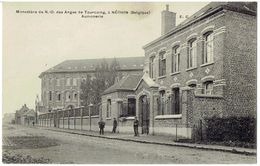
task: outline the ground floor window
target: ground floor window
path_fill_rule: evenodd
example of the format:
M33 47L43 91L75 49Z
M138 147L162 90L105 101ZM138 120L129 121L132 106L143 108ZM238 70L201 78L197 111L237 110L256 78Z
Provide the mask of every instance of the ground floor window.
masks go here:
M163 90L159 92L160 94L160 96L158 100L158 115L165 115L166 111L166 107L167 109L166 105L165 90Z
M211 95L213 91L213 81L207 81L203 83L203 94Z
M111 99L108 99L107 102L107 109L106 116L107 118L111 117Z
M180 89L178 88L174 88L172 89L171 100L171 114L180 114Z
M136 99L132 98L129 98L128 101L128 107L127 116L135 116L136 114Z

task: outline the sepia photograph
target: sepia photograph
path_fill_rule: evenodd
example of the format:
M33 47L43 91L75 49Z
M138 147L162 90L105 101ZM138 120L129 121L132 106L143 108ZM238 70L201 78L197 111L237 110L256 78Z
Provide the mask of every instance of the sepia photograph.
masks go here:
M2 164L257 164L257 2L243 1L236 2L232 1L162 2L132 2L2 2Z

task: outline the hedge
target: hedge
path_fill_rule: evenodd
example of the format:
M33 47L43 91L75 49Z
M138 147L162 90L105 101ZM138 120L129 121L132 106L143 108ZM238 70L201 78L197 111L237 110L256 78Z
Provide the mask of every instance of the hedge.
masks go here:
M251 117L231 117L227 118L211 117L213 118L209 118L205 119L205 127L207 140L220 142L221 141L239 141L244 142L255 143L256 141L256 119Z

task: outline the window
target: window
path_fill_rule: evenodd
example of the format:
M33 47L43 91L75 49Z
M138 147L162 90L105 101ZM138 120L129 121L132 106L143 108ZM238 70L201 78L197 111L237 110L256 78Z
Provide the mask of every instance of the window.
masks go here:
M111 117L111 99L108 99L107 102L107 112L106 116L107 118Z
M60 79L57 78L56 81L56 86L60 86Z
M172 50L172 71L173 73L179 71L180 69L179 70L180 58L180 47L179 46L175 46Z
M52 86L52 78L49 78L49 86Z
M213 81L208 81L204 83L203 84L204 88L203 89L203 94L206 94L211 95L213 90Z
M133 98L129 98L128 101L128 111L127 116L135 116L136 114L136 100Z
M73 86L77 86L77 78L73 78Z
M153 57L150 57L149 68L149 73L151 78L154 78L154 60L155 56L151 56Z
M171 114L180 114L180 88L174 88L172 89L171 100Z
M57 93L57 100L60 101L61 101L61 95L58 91Z
M70 101L71 98L70 93L71 92L66 92L66 101Z
M166 51L163 51L159 53L159 76L163 76L166 75Z
M203 55L203 60L202 58L203 62L201 63L205 64L203 63L208 63L213 62L213 32L211 31L209 32L208 32L205 34L204 34L203 38L204 36L204 43L203 50L204 48Z
M70 84L71 78L67 78L66 81L66 86L70 86Z
M196 89L197 85L195 83L191 83L193 84L188 85L190 88L194 89L194 93L196 93Z
M165 95L165 90L163 90L161 91L160 92L159 107L159 115L164 115L166 111L166 104L165 100L166 102Z
M187 68L197 67L196 66L196 39L191 39L188 43L188 56L187 61L188 59Z
M49 99L51 102L52 98L52 93L53 92L49 91Z
M73 100L78 100L78 95L75 91L73 95Z

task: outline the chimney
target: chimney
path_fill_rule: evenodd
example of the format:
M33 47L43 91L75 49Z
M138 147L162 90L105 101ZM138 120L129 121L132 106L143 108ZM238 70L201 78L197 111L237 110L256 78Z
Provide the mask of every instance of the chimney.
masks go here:
M163 35L167 33L171 30L176 26L176 13L169 11L169 6L167 3L166 8L166 10L162 11L161 18L161 35Z

